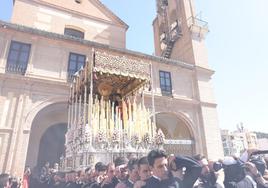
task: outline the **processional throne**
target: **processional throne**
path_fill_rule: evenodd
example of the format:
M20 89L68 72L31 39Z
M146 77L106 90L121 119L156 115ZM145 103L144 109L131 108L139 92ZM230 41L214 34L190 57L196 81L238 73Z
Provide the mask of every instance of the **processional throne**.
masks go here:
M151 64L134 58L130 58L98 51L92 51L92 57L86 63L85 67L81 68L73 77L70 88L70 93L68 109L68 129L66 135L66 141L65 145L66 149L65 155L61 160L61 165L63 169L77 169L94 164L99 161L106 163L111 162L116 156L124 156L135 155L139 157L146 154L150 149L161 146L164 142L164 136L161 130L156 130L154 114L154 99L153 92L150 88L152 87L152 69ZM151 95L152 102L150 110L144 106L144 91Z

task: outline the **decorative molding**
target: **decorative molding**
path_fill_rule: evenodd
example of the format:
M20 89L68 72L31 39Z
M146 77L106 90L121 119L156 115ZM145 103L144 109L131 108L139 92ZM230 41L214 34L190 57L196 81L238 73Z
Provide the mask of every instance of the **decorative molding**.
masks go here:
M156 100L159 100L167 102L173 102L171 101L181 102L186 104L195 105L199 105L200 103L200 102L194 99L189 98L175 97L164 96L159 94L160 95L155 94L154 97L158 99ZM147 91L146 93L145 91L145 96L149 98L151 98L151 93Z
M38 77L33 77L29 74L28 74L25 76L20 75L16 74L14 74L0 73L0 78L1 80L5 80L10 82L15 81L17 84L19 80L20 81L24 84L25 84L25 82L29 84L31 83L35 83L35 82L39 84L43 83L49 85L66 86L66 87L70 84L66 82L60 81L60 79L51 80L47 79L45 79L46 77L42 77L44 78L43 80L41 76L40 78Z
M51 32L41 30L29 27L11 23L5 22L0 20L0 29L9 29L30 34L33 35L38 35L43 37L48 38L59 40L65 40L69 42L72 42L79 43L82 45L88 46L92 48L92 47L96 49L102 49L112 51L119 53L128 55L132 55L136 57L154 61L165 64L179 66L186 69L193 70L195 66L181 61L176 60L168 59L161 57L146 54L139 52L134 51L120 48L113 47L108 45L95 42L78 38L76 38L69 36Z

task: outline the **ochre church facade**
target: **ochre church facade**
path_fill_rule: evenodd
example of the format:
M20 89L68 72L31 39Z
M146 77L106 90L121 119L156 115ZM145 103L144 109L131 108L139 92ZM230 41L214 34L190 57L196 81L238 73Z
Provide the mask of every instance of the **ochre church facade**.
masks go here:
M163 129L166 139L165 149L171 153L192 154L202 153L210 158L217 158L223 156L216 106L211 79L214 71L209 68L206 48L204 42L205 36L208 31L207 23L196 18L193 0L157 0L157 16L153 22L155 49L155 56L132 51L126 49L126 33L129 26L119 18L98 0L38 0L14 0L11 22L0 21L0 170L16 175L21 175L26 164L31 167L40 166L46 160L53 162L57 161L64 152L64 142L67 123L67 108L70 78L92 55L92 50L126 59L151 63L152 67L155 114L157 127ZM151 96L145 93L145 102L149 109L152 105Z

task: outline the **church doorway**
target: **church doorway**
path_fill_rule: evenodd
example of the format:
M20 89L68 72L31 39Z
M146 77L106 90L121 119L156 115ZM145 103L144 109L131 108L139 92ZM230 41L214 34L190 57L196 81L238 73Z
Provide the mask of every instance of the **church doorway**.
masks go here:
M45 162L49 162L51 165L55 163L60 163L60 158L63 154L64 156L65 148L65 134L67 131L67 124L62 123L64 124L59 124L49 127L43 135L40 141L39 148L38 156L37 165L40 169L45 163Z
M67 130L67 124L68 118L67 113L68 109L67 107L67 103L55 103L45 107L38 112L34 119L32 123L28 148L26 160L26 165L32 168L38 167L39 168L43 166L46 160L52 164L55 162L59 162L59 158L64 152L65 134Z
M156 116L156 125L158 129L160 128L163 132L165 136L165 142L164 149L168 152L166 153L172 154L193 155L195 152L194 141L194 137L191 131L190 126L189 124L177 115L172 113L158 113Z

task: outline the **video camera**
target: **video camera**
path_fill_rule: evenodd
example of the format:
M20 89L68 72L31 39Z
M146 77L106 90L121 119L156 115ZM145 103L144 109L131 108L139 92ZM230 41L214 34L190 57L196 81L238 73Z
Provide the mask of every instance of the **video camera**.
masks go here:
M261 151L256 151L251 154L249 160L249 162L253 163L261 174L264 175L265 169L266 169L266 165L264 160L262 156L260 155L267 154L268 154L268 150L259 150ZM245 169L249 171L247 168Z

